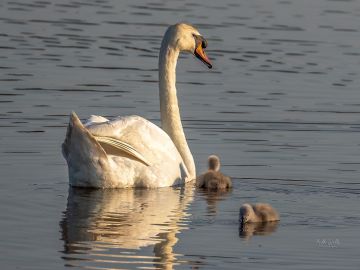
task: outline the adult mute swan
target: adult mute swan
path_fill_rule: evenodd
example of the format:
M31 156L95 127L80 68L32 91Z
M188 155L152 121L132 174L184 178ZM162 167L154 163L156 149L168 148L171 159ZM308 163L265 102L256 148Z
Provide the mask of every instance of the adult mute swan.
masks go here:
M68 164L69 180L70 185L78 187L111 188L142 187L150 188L180 185L196 178L195 164L184 133L181 121L177 97L176 84L176 66L179 53L183 51L192 53L210 68L213 66L203 50L207 45L206 41L193 26L182 23L169 26L163 38L159 56L159 85L161 120L162 129L143 118L138 116L119 117L109 120L100 116L91 116L83 125L74 111L71 115L65 140L62 146L62 152Z

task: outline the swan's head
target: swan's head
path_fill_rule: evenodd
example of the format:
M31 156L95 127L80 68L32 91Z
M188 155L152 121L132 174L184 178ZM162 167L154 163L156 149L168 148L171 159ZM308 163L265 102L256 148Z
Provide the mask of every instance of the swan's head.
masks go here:
M199 32L196 28L191 25L183 23L181 23L170 26L165 34L163 42L167 43L170 46L180 51L189 52L191 53L199 59L205 64L206 64L208 68L212 68L212 65L204 50L207 46L207 42L203 36Z
M208 168L209 170L218 171L220 170L220 160L218 156L214 155L210 155L208 158Z
M255 214L255 213L252 206L249 204L243 204L240 209L240 213L239 220L241 223L246 223L250 221L253 217Z

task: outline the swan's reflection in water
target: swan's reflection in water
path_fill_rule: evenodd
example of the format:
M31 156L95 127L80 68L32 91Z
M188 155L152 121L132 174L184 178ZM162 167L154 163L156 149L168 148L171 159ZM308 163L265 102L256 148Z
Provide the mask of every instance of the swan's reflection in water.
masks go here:
M193 197L193 187L183 188L166 188L150 190L137 190L133 189L119 190L96 190L70 189L66 211L60 225L64 243L63 258L68 266L82 267L88 269L120 269L133 268L137 264L145 267L167 269L172 269L180 255L173 252L173 248L178 240L176 236L181 230L187 228L187 208Z
M239 237L248 240L253 236L256 235L269 235L276 231L278 225L278 221L274 221L272 222L266 222L260 223L262 222L256 223L248 223L244 224L240 223L239 228Z

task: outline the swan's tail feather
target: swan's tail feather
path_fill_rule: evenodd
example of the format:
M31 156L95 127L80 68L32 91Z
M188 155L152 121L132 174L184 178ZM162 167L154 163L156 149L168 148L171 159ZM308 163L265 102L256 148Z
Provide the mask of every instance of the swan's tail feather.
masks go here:
M70 116L70 119L65 140L62 146L62 153L68 164L70 185L75 186L88 186L97 187L97 184L101 178L105 183L107 176L103 173L108 171L108 161L106 153L99 143L98 143L93 135L85 128L76 114L73 111Z

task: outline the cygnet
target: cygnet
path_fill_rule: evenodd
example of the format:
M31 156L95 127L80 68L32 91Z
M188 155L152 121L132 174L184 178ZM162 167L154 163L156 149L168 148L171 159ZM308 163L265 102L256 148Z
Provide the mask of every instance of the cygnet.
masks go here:
M228 189L232 187L232 183L230 177L226 176L220 172L220 160L218 156L214 155L210 155L208 158L208 170L203 174L197 177L196 184L197 187L206 189L211 190L221 190Z
M241 206L240 210L239 221L242 223L248 223L265 222L269 222L276 221L280 220L278 212L270 205L265 203L249 204L246 203Z

